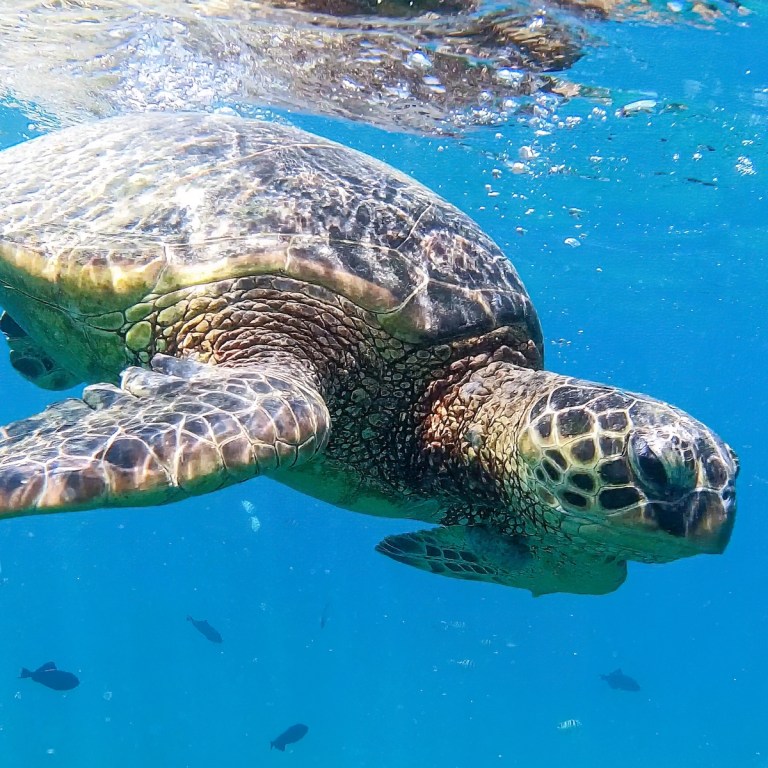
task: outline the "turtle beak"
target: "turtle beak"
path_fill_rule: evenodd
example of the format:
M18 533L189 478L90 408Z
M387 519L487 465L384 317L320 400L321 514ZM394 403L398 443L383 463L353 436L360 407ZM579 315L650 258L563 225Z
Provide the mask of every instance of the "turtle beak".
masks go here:
M660 530L685 540L697 552L713 554L720 554L725 550L730 538L735 518L736 508L735 492L732 485L727 485L721 493L713 490L697 490L675 503L656 502L649 504L645 512L646 516L653 520Z
M734 451L707 428L683 416L672 424L662 424L654 429L640 428L629 439L629 456L638 481L644 489L645 501L638 511L642 525L665 535L668 545L677 545L684 554L710 553L719 554L725 550L732 532L736 513L735 483L739 470L738 460Z
M638 544L651 534L655 543L652 548L656 555L651 561L659 562L699 554L720 554L726 549L733 528L736 509L735 494L731 485L719 492L709 489L698 489L677 500L655 500L609 515L609 519L614 526L619 526L623 531L623 536L632 530L641 537Z

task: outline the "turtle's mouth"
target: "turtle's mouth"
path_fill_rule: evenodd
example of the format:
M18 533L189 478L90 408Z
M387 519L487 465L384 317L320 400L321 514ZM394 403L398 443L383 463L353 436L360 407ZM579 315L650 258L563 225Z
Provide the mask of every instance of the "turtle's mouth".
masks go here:
M732 486L728 485L720 492L708 489L698 489L675 501L649 500L628 509L608 515L611 523L642 531L652 530L665 534L686 554L706 553L719 554L724 551L729 541L733 527L736 509L735 494Z

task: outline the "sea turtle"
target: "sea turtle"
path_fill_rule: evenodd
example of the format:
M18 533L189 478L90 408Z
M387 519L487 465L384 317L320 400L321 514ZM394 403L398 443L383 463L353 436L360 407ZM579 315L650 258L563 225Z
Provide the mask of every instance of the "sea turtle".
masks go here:
M0 430L0 515L166 503L264 474L348 510L434 523L425 531L389 536L377 549L398 560L436 573L527 588L535 594L557 591L600 594L614 589L625 579L626 560L661 562L701 552L720 553L728 541L735 514L736 454L705 426L676 408L648 397L544 371L542 334L534 307L509 259L466 215L411 178L363 154L286 125L223 115L157 112L115 117L42 136L0 152L0 297L17 369L49 387L91 381L81 394Z

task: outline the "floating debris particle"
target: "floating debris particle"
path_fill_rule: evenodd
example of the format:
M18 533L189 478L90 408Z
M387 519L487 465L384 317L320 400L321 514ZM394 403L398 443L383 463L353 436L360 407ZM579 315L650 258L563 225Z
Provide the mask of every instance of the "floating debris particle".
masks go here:
M328 622L330 614L330 602L327 600L323 607L320 617L320 629L324 629Z
M577 238L569 237L564 239L564 244L574 248L581 246L581 242Z
M642 99L625 105L618 110L616 114L621 117L627 117L642 113L648 113L653 111L657 105L656 100L646 99Z
M444 629L455 629L462 630L466 629L466 622L461 620L452 620L450 621L441 621L440 623Z

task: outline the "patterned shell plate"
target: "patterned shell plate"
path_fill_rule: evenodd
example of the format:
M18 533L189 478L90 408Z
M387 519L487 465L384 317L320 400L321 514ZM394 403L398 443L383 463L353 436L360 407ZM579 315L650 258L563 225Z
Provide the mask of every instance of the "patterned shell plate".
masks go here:
M498 247L463 213L411 178L362 153L289 126L223 115L157 112L123 116L68 128L17 145L0 153L0 281L72 313L93 314L125 309L145 297L211 281L247 275L278 274L324 286L376 314L383 326L400 339L429 341L462 336L516 324L541 348L541 331L535 310L514 268Z

